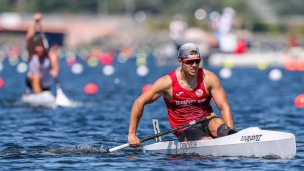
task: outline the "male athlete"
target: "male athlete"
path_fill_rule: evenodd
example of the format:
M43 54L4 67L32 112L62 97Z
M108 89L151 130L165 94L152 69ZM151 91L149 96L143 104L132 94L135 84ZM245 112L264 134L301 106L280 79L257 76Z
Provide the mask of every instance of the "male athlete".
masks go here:
M140 139L137 137L136 132L140 119L143 114L144 105L152 103L160 97L163 96L168 110L168 117L171 127L174 128L188 123L191 121L206 118L206 120L199 124L179 130L174 133L180 142L186 141L205 140L228 135L235 133L233 117L226 96L226 94L217 76L210 71L199 67L201 59L198 47L192 43L186 43L179 49L177 58L181 68L173 71L167 75L160 78L144 93L135 100L131 113L128 137L128 141L131 147L138 147L140 144ZM215 117L213 111L210 101L213 96L214 101L221 112L222 118Z

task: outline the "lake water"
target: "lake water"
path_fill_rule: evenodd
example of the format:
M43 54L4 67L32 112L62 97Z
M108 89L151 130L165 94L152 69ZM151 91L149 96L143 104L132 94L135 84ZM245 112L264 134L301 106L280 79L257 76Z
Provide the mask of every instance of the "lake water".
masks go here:
M127 148L110 154L103 153L104 149L110 148L126 143L130 112L133 102L140 94L144 85L152 83L159 77L165 75L177 67L177 65L161 66L155 65L154 57L148 57L149 72L148 76L137 76L136 71L135 59L131 59L124 63L114 62L115 71L113 75L107 76L103 74L101 65L94 67L89 67L85 62L79 61L84 67L82 74L73 74L64 59L60 60L61 71L59 80L64 93L71 99L83 102L83 106L75 108L35 109L16 105L25 91L25 73L18 73L15 66L9 64L8 60L3 61L3 69L0 73L0 77L4 80L4 85L0 90L0 99L2 104L0 108L0 170L188 170L200 170L204 169L219 170L301 170L304 166L304 118L304 109L295 107L294 100L298 95L304 93L304 73L287 71L279 67L283 75L279 81L273 81L269 79L269 73L272 67L262 71L255 68L232 68L232 76L227 79L220 78L222 84L226 91L234 116L236 128L240 130L248 127L255 126L265 129L295 133L296 138L297 152L295 158L287 160L277 159L225 157L210 157L195 155L173 155L147 154L138 149ZM145 111L138 128L138 136L142 138L152 135L153 131L152 119L158 119L162 131L170 129L167 119L167 113L163 100L159 99L153 104L146 106ZM90 82L96 83L100 89L97 94L89 95L84 93L84 86ZM214 68L205 66L219 76L220 68ZM174 135L168 134L161 139L173 139ZM142 144L151 144L155 140L151 140ZM214 104L212 104L217 114L219 113ZM51 90L55 93L55 87Z

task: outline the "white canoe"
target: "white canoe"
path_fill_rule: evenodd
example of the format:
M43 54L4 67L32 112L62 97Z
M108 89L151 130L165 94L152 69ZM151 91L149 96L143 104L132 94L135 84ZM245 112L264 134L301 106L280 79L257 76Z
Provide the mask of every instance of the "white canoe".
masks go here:
M53 109L57 107L56 102L55 103L56 97L49 91L44 91L38 94L26 94L21 97L21 102L28 106L33 107L51 108Z
M47 108L55 109L56 108L59 106L64 107L73 107L82 106L82 103L70 100L67 97L63 92L61 88L57 88L56 91L56 97L53 95L51 91L44 91L38 94L26 94L21 97L21 102L30 107Z
M182 142L173 141L169 141L157 142L153 144L144 146L142 151L146 152L170 154L184 154L195 153L206 156L233 156L240 157L238 156L251 157L265 157L270 156L270 157L286 159L293 158L296 154L296 143L294 134L290 133L266 130L262 130L258 127L252 127L242 130L235 134L223 137L210 140L205 140Z

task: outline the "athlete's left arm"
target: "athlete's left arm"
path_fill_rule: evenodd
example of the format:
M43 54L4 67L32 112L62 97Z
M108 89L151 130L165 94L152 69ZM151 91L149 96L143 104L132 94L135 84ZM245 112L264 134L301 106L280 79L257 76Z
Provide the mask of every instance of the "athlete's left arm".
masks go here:
M209 89L212 96L216 105L219 109L221 113L222 117L228 127L234 128L234 123L232 113L227 99L225 91L220 82L218 78L214 73L210 72L208 77Z
M60 69L59 66L58 57L55 51L51 50L50 50L48 54L51 64L52 69L51 69L50 73L52 76L56 78L57 77L58 77Z

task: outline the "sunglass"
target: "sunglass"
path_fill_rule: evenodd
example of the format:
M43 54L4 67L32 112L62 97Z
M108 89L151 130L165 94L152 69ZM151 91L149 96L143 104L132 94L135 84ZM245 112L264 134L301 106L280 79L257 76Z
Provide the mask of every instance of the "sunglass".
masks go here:
M182 60L182 62L186 63L188 65L193 65L194 63L199 64L201 60L202 59L197 59L193 60Z

